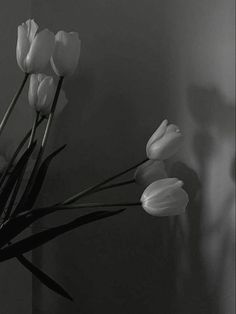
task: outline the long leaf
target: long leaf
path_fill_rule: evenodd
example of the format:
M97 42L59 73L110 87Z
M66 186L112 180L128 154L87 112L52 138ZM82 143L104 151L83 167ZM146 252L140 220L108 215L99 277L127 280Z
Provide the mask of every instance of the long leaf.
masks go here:
M15 217L11 218L3 223L0 229L0 248L5 245L15 237L18 235L34 222L39 219L56 211L58 209L54 207L46 207L48 208L44 208L36 209L32 211L27 211L20 214Z
M10 171L16 159L27 141L29 139L32 129L30 129L26 135L24 137L17 147L13 155L8 164L1 177L0 182L0 187L1 187ZM41 124L44 119L45 118L41 118L37 123L36 127L37 127Z
M67 145L64 145L49 155L44 161L40 167L39 171L34 184L32 188L26 198L23 196L16 208L14 214L14 216L20 212L31 209L36 201L43 184L50 164L54 157L60 153L66 146Z
M74 220L69 223L65 224L55 227L49 229L38 233L28 237L9 246L0 250L0 262L4 261L25 253L34 249L42 245L63 234L79 227L86 224L111 216L121 213L124 209L113 211L100 211L94 212L78 218Z
M5 184L2 189L1 193L0 194L0 216L4 210L4 208L12 191L13 188L20 174L22 169L27 163L35 147L36 143L35 141L25 152L17 163L12 172L9 176Z
M22 256L18 256L17 258L22 265L26 268L43 284L56 293L72 301L73 301L73 299L69 294L69 293L65 291L65 289L54 280L48 276L48 275L38 268L27 259L24 256L20 255Z

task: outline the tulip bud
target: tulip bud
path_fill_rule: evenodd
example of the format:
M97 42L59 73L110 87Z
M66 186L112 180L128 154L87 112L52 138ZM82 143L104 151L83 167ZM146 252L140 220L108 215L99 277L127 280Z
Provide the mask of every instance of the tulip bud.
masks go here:
M179 129L176 125L172 124L168 125L168 120L164 120L158 128L151 137L148 142L146 146L146 150L147 156L150 159L156 159L163 160L167 159L177 152L182 142L182 134L181 134Z
M55 41L54 34L46 29L45 29L37 34L38 26L34 21L29 19L24 23L18 27L18 34L16 52L17 62L20 68L26 73L31 73L42 72L46 66L47 66L54 49Z
M160 180L154 182L147 187L143 193L141 198L142 206L146 212L154 216L169 216L182 214L184 212L189 200L187 193L182 189L183 182L175 178L169 178Z
M54 71L58 76L62 76L62 77L70 75L74 72L78 64L80 54L80 50L81 42L79 39L78 34L79 33L73 32L68 33L63 31L60 31L56 34L55 39L55 47L53 55L51 58L51 64Z
M50 112L53 101L55 94L56 87L55 86L53 78L44 74L32 74L30 78L30 82L28 96L29 102L32 107L43 116L47 116ZM56 114L63 110L64 106L66 105L67 101L64 91L61 90L58 100L58 101L55 113Z
M41 115L48 115L51 107L55 92L55 87L53 83L53 78L49 76L47 76L43 74L32 74L30 78L29 90L28 95L29 102L32 107L34 107L37 112L40 112Z
M148 160L137 168L137 169L134 176L136 183L137 183L146 187L147 186L153 182L162 179L167 178L167 173L166 173L164 164L162 161L154 160Z

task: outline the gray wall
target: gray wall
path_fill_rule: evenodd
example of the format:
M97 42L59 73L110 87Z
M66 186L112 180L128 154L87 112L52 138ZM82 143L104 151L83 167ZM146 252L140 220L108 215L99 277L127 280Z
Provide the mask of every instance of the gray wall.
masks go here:
M47 27L55 32L61 29L79 31L82 42L80 65L77 73L65 82L64 88L70 101L64 113L57 121L49 150L67 142L68 148L55 162L43 191L41 203L51 202L67 196L145 157L145 142L164 117L179 125L185 134L185 144L183 149L173 161L182 160L185 164L176 165L171 173L184 179L192 200L185 216L175 219L149 217L138 206L117 217L98 222L57 239L43 248L34 252L33 260L67 288L75 298L75 304L64 301L33 280L33 313L90 313L205 314L234 314L234 267L233 263L234 245L234 186L233 167L234 157L234 6L233 1L205 0L200 2L189 0L103 1L87 0L75 1L31 0L31 15L43 27ZM139 197L141 190L133 187L124 190L120 189L111 195L101 194L101 200L133 200ZM65 216L61 214L44 221L44 226L65 222ZM15 26L26 18L25 13L14 19ZM7 56L13 63L15 57ZM43 226L37 225L35 231Z

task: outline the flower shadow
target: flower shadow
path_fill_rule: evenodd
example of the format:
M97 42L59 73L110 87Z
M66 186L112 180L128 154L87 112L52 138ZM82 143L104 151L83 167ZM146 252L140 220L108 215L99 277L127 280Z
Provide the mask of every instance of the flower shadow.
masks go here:
M190 196L190 202L185 217L177 217L170 221L170 235L172 246L172 260L173 266L172 275L175 281L177 293L173 300L173 313L190 314L216 314L221 313L222 303L223 285L228 263L232 258L231 254L233 245L232 236L232 230L229 225L231 211L234 198L232 192L233 170L232 162L224 161L219 162L219 156L225 156L221 144L231 140L234 128L234 108L225 98L219 90L213 87L190 86L187 92L187 102L189 111L196 126L193 135L192 147L196 164L198 175L182 163L175 163L172 168L172 175L179 177L185 182L185 188ZM225 184L217 196L217 183L218 179L215 172L223 168L221 179ZM213 173L208 170L214 166ZM234 156L230 156L229 160L234 160ZM230 154L234 154L229 147ZM217 247L217 251L214 251L213 247Z

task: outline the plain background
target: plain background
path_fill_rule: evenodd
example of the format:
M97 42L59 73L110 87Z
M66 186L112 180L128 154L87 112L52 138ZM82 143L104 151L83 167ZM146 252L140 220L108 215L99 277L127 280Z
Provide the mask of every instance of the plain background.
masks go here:
M33 291L31 291L31 276L14 261L0 266L0 292L1 314L27 313L48 314L76 313L151 314L234 314L234 170L235 154L234 133L235 39L234 0L205 0L201 1L185 0L174 1L166 0L127 1L103 0L54 0L8 1L2 3L0 15L2 23L0 34L1 46L0 60L1 70L0 81L2 88L0 96L2 115L23 75L16 66L15 57L16 27L31 15L42 28L48 28L55 32L61 29L68 31L77 30L83 43L78 71L63 84L70 103L56 122L48 152L62 144L67 143L67 150L54 162L40 200L44 204L61 199L144 158L146 141L162 120L167 117L170 121L179 125L185 136L184 147L172 161L180 160L185 163L175 167L173 174L185 180L187 189L191 195L191 202L186 215L176 219L163 218L159 219L148 216L139 207L130 209L119 216L95 223L61 237L33 253L33 260L66 288L75 298L75 304L67 302L33 280ZM0 144L1 153L11 147L30 124L31 113L27 106L25 92L10 122L12 129L5 132ZM137 187L117 190L113 195L101 194L101 200L137 200L143 190ZM35 227L37 229L69 220L60 214Z

